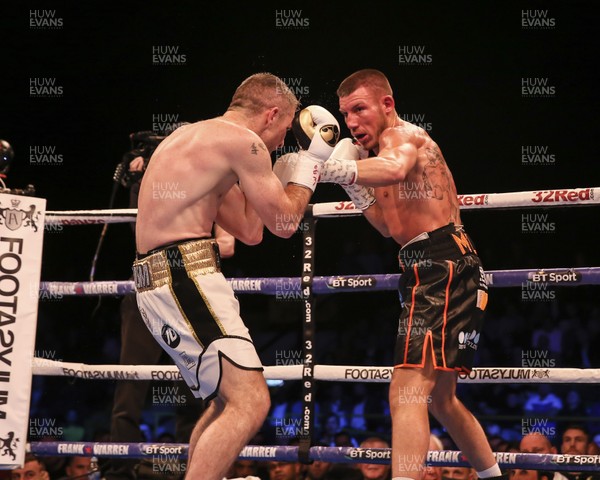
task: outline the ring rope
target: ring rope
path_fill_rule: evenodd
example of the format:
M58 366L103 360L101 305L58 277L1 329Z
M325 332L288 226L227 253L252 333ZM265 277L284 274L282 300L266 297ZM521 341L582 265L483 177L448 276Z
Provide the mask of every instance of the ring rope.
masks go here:
M32 442L27 446L27 450L42 456L62 456L73 455L112 458L153 458L173 460L179 458L187 458L189 444L139 443L60 442ZM571 471L575 468L579 471L596 471L600 462L600 455L574 455L494 452L496 459L501 468L539 469L557 471ZM336 463L358 463L389 464L392 450L388 448L327 447L315 446L309 449L309 460ZM298 446L258 446L248 445L240 452L239 459L263 461L274 460L294 462L298 460ZM459 451L428 451L426 463L429 466L459 466L470 467L466 457Z
M495 209L592 205L600 203L600 188L575 189L468 195L458 195L460 209ZM67 376L91 379L157 379L157 372L181 378L177 367L89 365L61 362L40 358L33 358L33 374ZM467 377L461 377L459 381L477 381L481 383L525 383L536 380L541 383L597 383L600 376L600 370L566 369L490 368L476 369ZM575 464L580 471L597 470L600 463L600 456L573 455L495 453L499 465L504 468L534 468L551 464L553 470L572 470ZM47 212L46 224L76 225L133 222L138 214L136 209ZM391 449L357 449L350 447L311 447L305 453L310 460L363 463L390 463ZM314 380L389 382L393 369L389 367L354 367L314 365ZM158 444L131 444L79 443L77 448L91 456L130 456L131 447L144 457L161 453ZM385 285L386 290L396 290L399 275L365 276L346 277L325 277L310 279L315 293L333 293L347 286L350 278L374 281L378 280ZM115 294L128 288L133 291L132 282L75 282L70 284L75 295ZM298 447L256 447L248 446L240 453L240 458L265 460L266 449L271 449L269 457L292 461L304 456ZM551 271L547 270L498 271L510 285L500 285L500 280L494 285L493 275L490 284L495 286L521 286L524 282L548 283ZM309 205L313 217L336 217L362 214L351 201ZM468 465L465 457L459 452L429 452L427 465ZM303 379L303 365L265 367L265 378L292 375L289 379ZM583 275L575 269L562 269L556 272L562 276L555 282L557 286L564 280L566 285L583 284ZM69 284L65 282L43 282L41 290L50 293L63 285L65 294ZM165 444L164 452L175 451L183 455L187 449L186 445ZM29 446L37 453L44 454L40 449L52 447L50 442L34 442ZM439 464L429 458L434 454L447 454ZM297 281L299 289L307 284L300 279L289 279L291 288ZM61 443L56 442L54 451L46 455L61 455ZM388 285L373 277L383 277L393 283ZM267 279L254 279L262 293L262 282ZM275 291L270 283L271 295L279 291L276 284ZM514 284L515 275L521 274L520 281ZM73 448L62 449L70 451L63 455L73 455ZM594 278L590 284L600 284L599 278ZM599 277L598 272L594 271L591 277ZM375 290L369 282L367 290ZM348 286L349 291L361 291ZM231 281L235 290L236 279ZM325 290L319 292L318 285ZM246 279L252 285L253 279ZM278 279L268 279L271 283Z
M152 365L93 365L76 362L66 362L34 356L33 361L33 375L71 377L92 380L162 380L176 381L182 379L176 366ZM473 368L470 374L459 374L458 382L470 383L600 383L600 369L508 367L489 367L487 368ZM388 383L392 378L393 367L325 365L314 365L314 379L323 381L350 382ZM264 375L266 380L302 380L304 364L298 365L264 366Z
M600 267L585 267L581 268L553 268L505 270L494 270L485 272L487 284L491 287L520 287L534 283L543 284L547 286L576 286L600 284ZM400 274L375 274L367 275L313 276L312 290L316 294L330 294L342 292L387 291L397 290ZM88 295L92 296L105 295L123 295L134 292L134 282L129 281L60 282L50 281L40 282L41 300L45 296ZM300 277L269 277L243 278L227 278L235 293L278 295L287 299L302 299L301 282Z
M582 188L557 189L501 193L475 194L458 195L459 205L462 210L501 209L520 208L546 208L566 206L587 206L600 204L600 187L586 187ZM83 210L49 211L45 213L45 224L78 225L133 222L137 214L137 209L109 209L105 210ZM308 206L314 217L337 217L362 215L362 211L355 208L351 201L340 201L338 202L327 202Z

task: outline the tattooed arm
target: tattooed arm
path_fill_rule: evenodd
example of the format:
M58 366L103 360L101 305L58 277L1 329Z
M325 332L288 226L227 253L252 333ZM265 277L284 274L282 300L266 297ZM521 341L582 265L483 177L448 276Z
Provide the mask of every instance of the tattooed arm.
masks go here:
M450 206L450 212L447 221L459 224L461 223L456 189L452 175L438 146L434 143L425 149L426 162L423 168L422 178L425 189L431 192L431 199L449 202Z
M425 149L427 161L424 166L422 176L425 188L432 193L432 198L439 200L447 199L451 189L451 185L448 168L438 147L434 146Z
M273 173L270 156L264 144L256 137L250 139L242 150L244 154L239 156L232 168L237 175L243 190L244 202L244 214L245 220L252 219L255 214L273 234L287 239L294 234L300 222L304 216L305 211L312 194L312 190L302 186L290 184L284 189L276 175ZM219 219L223 214L220 207L217 223L222 223ZM227 230L236 236L234 232ZM221 224L226 228L225 224Z

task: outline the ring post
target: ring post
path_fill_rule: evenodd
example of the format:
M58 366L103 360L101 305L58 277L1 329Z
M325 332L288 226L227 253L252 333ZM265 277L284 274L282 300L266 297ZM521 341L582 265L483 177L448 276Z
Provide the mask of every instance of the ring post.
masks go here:
M315 308L313 290L314 262L316 218L312 213L312 205L308 205L302 226L303 234L303 269L301 279L301 288L304 308L303 325L303 353L302 384L303 400L302 417L303 433L299 441L298 458L304 464L312 463L309 457L314 420L314 355L313 351L314 343L314 314Z
M0 335L3 340L0 349L0 469L12 469L23 465L28 431L29 414L38 306L46 200L39 198L0 193Z

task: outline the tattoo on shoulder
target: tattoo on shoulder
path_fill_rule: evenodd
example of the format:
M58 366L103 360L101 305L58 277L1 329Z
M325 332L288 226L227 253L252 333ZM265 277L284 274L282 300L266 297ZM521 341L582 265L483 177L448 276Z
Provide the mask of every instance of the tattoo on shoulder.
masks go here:
M446 193L446 197L450 194L451 188L451 184L447 167L444 159L438 147L437 146L432 148L426 148L425 153L426 151L427 162L424 167L422 176L426 190L432 192L432 197L439 200L443 200Z
M268 151L266 147L263 142L256 144L258 143L253 142L251 146L251 154L256 155L258 154L259 150L259 149L265 152L269 152Z
M426 153L428 161L428 166L436 166L440 163L444 164L445 163L442 155L440 150L437 146L435 147L430 147L426 148Z

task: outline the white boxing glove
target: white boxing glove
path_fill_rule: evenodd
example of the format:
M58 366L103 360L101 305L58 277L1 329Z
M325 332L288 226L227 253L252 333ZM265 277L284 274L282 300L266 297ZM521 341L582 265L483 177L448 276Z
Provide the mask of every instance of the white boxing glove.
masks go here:
M340 129L337 120L329 111L322 107L315 105L311 105L297 112L292 123L292 130L299 146L301 150L306 152L310 156L318 158L323 162L329 158L338 142Z
M323 163L330 157L339 138L339 124L333 115L324 108L316 105L311 105L297 112L292 123L292 129L300 149L297 163L290 181L307 187L314 191L319 178Z
M374 196L374 189L355 184L358 176L356 160L368 157L368 152L360 146L353 143L353 139L346 138L339 141L334 150L331 156L324 164L319 182L336 183L342 186L357 209L364 210L374 204L376 200Z
M356 160L361 159L361 150L364 151L360 146L354 144L351 138L344 138L338 142L330 157L325 163L322 169L319 182L330 183L336 183L342 185L351 185L356 182L358 175Z
M278 178L281 182L284 189L290 181L297 165L298 161L299 154L296 152L292 152L281 156L276 160L273 166L273 171Z

